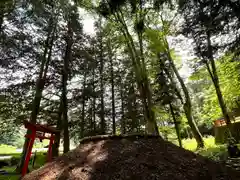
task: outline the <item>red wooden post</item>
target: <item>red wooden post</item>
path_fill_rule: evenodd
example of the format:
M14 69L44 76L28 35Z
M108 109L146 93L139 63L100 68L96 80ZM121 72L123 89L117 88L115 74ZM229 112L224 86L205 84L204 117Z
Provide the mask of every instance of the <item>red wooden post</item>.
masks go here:
M31 157L32 148L33 146L36 134L36 129L32 129L31 135L29 136L31 136L28 144L27 152L26 157L22 171L22 177L27 174L28 167L29 161Z
M54 140L54 136L55 135L51 134L49 145L48 150L48 159L47 159L49 163L52 159L52 147Z
M60 131L55 129L56 128L52 128L45 125L36 124L26 121L24 121L25 128L31 130L31 134L24 135L26 136L24 137L29 138L28 148L27 149L26 156L23 168L22 169L22 176L24 176L27 172L28 168L28 164L31 157L31 153L33 145L35 138L44 139L48 139L50 140L49 145L47 157L47 160L50 161L52 160L52 147L54 140L54 134L59 133L60 133ZM45 136L45 133L49 133L52 135L49 137ZM40 132L44 133L43 135L41 134L40 133ZM35 132L39 132L38 134Z

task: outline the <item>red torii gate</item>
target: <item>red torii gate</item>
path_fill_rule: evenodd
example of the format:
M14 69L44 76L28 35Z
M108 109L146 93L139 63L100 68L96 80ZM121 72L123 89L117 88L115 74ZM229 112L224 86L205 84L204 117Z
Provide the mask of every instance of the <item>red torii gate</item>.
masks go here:
M41 140L44 139L48 139L50 140L48 149L47 160L48 162L52 160L52 146L54 142L55 135L59 133L60 133L60 131L52 127L46 125L36 124L26 121L24 121L25 128L29 130L31 130L31 134L26 134L25 137L29 139L27 147L26 156L24 163L24 165L22 171L22 176L26 175L28 168L29 161L31 157L32 149L34 142L35 139L38 138ZM46 133L51 134L50 136L46 136L45 132Z

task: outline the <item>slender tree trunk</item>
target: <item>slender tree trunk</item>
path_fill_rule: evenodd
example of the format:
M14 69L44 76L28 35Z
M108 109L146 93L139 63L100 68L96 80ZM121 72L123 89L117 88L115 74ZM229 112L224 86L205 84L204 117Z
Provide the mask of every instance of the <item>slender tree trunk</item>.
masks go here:
M105 134L106 123L105 122L105 115L104 100L104 91L103 76L102 68L101 66L100 80L101 96L100 94L101 100L101 110L100 114L101 112L100 116L101 122L100 121L101 129L101 133L104 134ZM103 64L103 62L100 63Z
M94 96L93 103L93 131L95 135L96 133L96 107L95 106L96 102L96 98Z
M184 105L184 108L183 106L185 114L188 121L188 123L192 131L193 135L197 142L199 148L203 148L204 146L204 142L201 134L198 128L199 127L197 127L192 115L192 111L191 108L192 110L191 104L188 103L190 102L186 102Z
M219 83L219 80L216 68L215 62L213 56L213 52L211 42L211 36L209 31L208 30L207 35L208 51L208 55L210 63L210 66L209 64L206 60L205 62L206 66L211 78L214 85L215 89L218 99L218 101L222 111L222 113L225 119L227 125L231 124L231 121L227 111L227 108L223 98ZM210 67L211 64L211 69Z
M53 150L53 157L55 157L59 156L59 153L60 139L62 127L62 118L63 104L61 99L60 98L60 102L58 116L56 129L60 131L60 133L55 135Z
M155 115L153 109L152 99L152 95L150 86L146 71L146 65L143 58L142 53L142 44L141 39L139 39L140 49L141 47L140 52L141 52L140 57L135 46L135 44L131 35L128 30L128 27L124 19L123 14L120 9L120 11L115 14L114 15L117 21L121 23L122 27L121 29L123 34L126 39L127 44L132 61L134 69L136 79L140 93L141 99L143 103L144 107L144 114L146 121L146 129L147 133L152 134L159 134L157 124L155 119Z
M62 81L63 86L62 89L62 94L63 112L63 127L64 135L63 139L64 144L63 145L64 149L64 153L68 152L70 149L70 145L68 120L68 109L67 90L67 84L69 72L69 63L72 58L72 54L73 36L73 31L71 26L72 26L70 19L67 25L68 28L66 40L66 44L67 44L65 53L63 70Z
M35 124L37 119L37 116L39 112L40 104L42 98L42 94L45 84L46 79L46 75L48 71L48 66L51 60L52 52L52 48L53 44L55 37L54 39L56 28L56 23L54 28L52 24L52 19L50 19L49 24L48 34L46 39L45 42L45 46L42 60L38 78L36 82L35 94L34 97L32 104L32 109L30 117L30 122ZM26 155L27 148L29 139L27 138L25 138L25 140L22 153L21 158L17 171L21 171L23 167ZM31 131L29 130L28 129L27 134L31 134Z
M102 37L99 38L101 38L100 41L100 90L101 106L100 104L101 108L100 115L100 120L101 134L105 134L106 128L105 116L104 101L104 76L103 71L104 67L103 50L103 46ZM101 22L100 23L101 25Z
M81 122L81 133L80 135L82 139L84 137L84 133L85 119L85 93L86 79L86 71L84 74L83 84L82 99L82 107Z
M121 134L126 134L126 126L125 117L124 104L123 87L124 89L122 82L121 81L120 90L121 106L121 115L122 113L121 120Z
M179 143L179 146L182 147L182 143L180 133L179 124L175 116L175 115L171 102L169 105L171 114L174 122L176 132Z
M145 107L146 110L143 112L146 112L146 116L148 120L147 123L147 127L148 133L151 133L159 135L159 132L155 117L155 112L153 111L152 96L152 92L149 81L146 66L145 60L143 52L143 35L142 31L140 32L138 32L138 37L140 49L140 56L141 66L140 64L142 79L142 94L144 99L146 99L146 101L144 101ZM142 14L142 12L140 12L140 19L143 19Z
M90 135L93 136L94 134L94 119L93 115L94 117L93 106L93 99L91 99L90 102L89 114L90 118Z
M136 96L133 82L132 84L129 91L129 103L128 101L129 105L129 109L131 120L132 131L135 132L137 131L137 125L138 127L137 123L136 110Z
M95 115L93 111L94 111L94 106L93 108L94 102L93 103L94 99L94 96L93 98L94 94L93 93L95 93L94 90L95 92L94 85L94 78L95 80L94 75L94 68L91 75L92 77L92 85L91 83L92 92L92 98L90 98L89 112L90 120L90 135L93 136L94 134L94 122L92 121L95 121L94 118Z
M149 82L144 82L145 86L143 85L142 84L143 93L142 93L144 98L143 99L147 99L146 101L144 100L144 104L145 108L144 110L145 114L145 118L147 119L147 133L152 134L159 135L159 132L156 120L155 119L155 112L153 111L152 98L151 88L150 87Z
M140 122L138 118L137 120L137 99L136 92L134 87L134 83L132 86L133 86L133 92L134 90L133 99L133 116L135 120L133 123L135 124L133 124L135 128L135 132L139 132L139 128L140 126L139 122Z
M160 68L162 68L167 77L170 81L172 86L174 87L172 87L174 91L174 92L181 102L181 104L184 104L184 100L183 99L180 91L175 80L174 79L173 74L174 76L174 72L171 68L167 67L164 61L161 57L159 53L158 55L159 62L160 64Z
M67 92L67 88L64 87L62 91L63 95L62 99L63 103L63 143L64 153L68 152L70 149L70 141L69 137L68 120L68 107L67 94L66 96ZM67 84L63 85L66 86L66 85Z
M186 117L188 121L188 123L190 127L197 142L199 148L203 148L204 146L204 142L201 134L193 118L192 113L192 106L191 101L188 90L176 67L174 63L170 54L170 51L167 40L165 38L165 44L167 47L167 48L166 52L171 66L180 84L184 94L185 100L185 102L183 106Z
M115 110L115 91L114 86L115 88L114 79L115 77L114 76L113 61L113 54L112 52L110 40L108 42L108 52L110 63L111 82L111 86L112 102L112 133L115 134L116 134L116 126L115 119L116 115Z
M135 123L136 121L134 113L133 100L134 92L132 88L132 85L129 89L128 97L127 106L128 114L128 118L132 119L131 120L131 131L134 132L135 130Z
M115 91L114 86L115 88L114 83L114 76L113 63L112 59L110 60L111 64L111 84L112 100L112 124L113 134L116 134L116 130L115 117L116 117L115 110Z
M186 126L185 131L187 135L188 139L192 138L187 127Z
M147 100L143 103L145 103L145 110L148 121L147 122L147 127L148 133L151 133L159 135L159 132L155 117L155 112L153 111L152 96L152 92L149 81L148 76L145 60L143 52L143 37L142 32L138 32L138 36L140 49L140 55L141 63L140 68L141 66L142 84L142 90L143 98ZM140 18L142 18L141 16Z
M192 106L191 101L188 90L176 67L171 56L170 51L169 45L167 40L166 37L163 37L163 43L165 44L166 48L165 52L170 63L170 65L180 84L184 94L185 99L185 103L183 105L184 110L186 117L188 121L188 123L192 131L197 142L199 148L203 148L204 146L204 142L201 134L193 118L192 113ZM162 16L161 19L163 22ZM183 103L182 99L181 100ZM179 93L178 94L179 96Z
M96 99L95 84L95 68L93 68L93 75L92 73L93 78L93 82L92 87L94 95L93 98L93 105L92 103L93 115L92 114L93 117L93 131L95 135L96 133L96 106L95 108L96 104Z
M174 72L175 73L178 80L183 90L185 98L185 102L183 106L186 117L188 121L188 123L192 131L197 142L199 148L203 148L204 146L204 142L201 134L193 118L192 113L192 107L191 100L189 94L189 93L184 82L179 74L178 70L177 69L170 56L169 55L169 59Z
M54 37L49 37L51 36L51 32L50 30L47 38L45 42L45 47L44 54L42 62L38 79L36 83L36 89L34 99L32 104L33 108L31 113L30 120L31 123L36 123L37 116L39 112L40 104L42 96L42 93L45 85L46 79L46 75L48 71L48 67L51 60L52 52L52 48L54 40ZM55 32L54 33L55 35Z

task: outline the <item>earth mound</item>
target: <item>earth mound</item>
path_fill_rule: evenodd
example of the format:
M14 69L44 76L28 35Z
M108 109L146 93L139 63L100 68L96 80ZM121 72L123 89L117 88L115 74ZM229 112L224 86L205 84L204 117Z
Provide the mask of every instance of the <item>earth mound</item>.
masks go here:
M24 177L23 180L136 180L201 180L240 180L240 173L223 165L181 148L169 142L164 141L161 137L157 136L141 135L131 135L129 136L97 136L83 139L77 148L67 153L39 169L32 172Z

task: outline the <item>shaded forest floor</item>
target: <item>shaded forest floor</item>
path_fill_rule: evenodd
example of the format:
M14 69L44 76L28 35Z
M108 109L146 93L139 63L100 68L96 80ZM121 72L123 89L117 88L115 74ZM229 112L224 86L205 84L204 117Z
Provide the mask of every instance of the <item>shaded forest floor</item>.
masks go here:
M199 179L210 180L225 180L230 179L235 180L240 179L240 173L232 169L227 167L222 163L217 163L187 150L182 149L168 142L162 140L161 138L153 136L135 136L122 137L116 136L100 136L88 139L84 139L76 149L60 157L54 161L45 165L45 166L25 176L24 180L35 179L49 180L52 179L79 179L98 180L117 179L157 179L166 180L170 178L173 180L195 180Z

